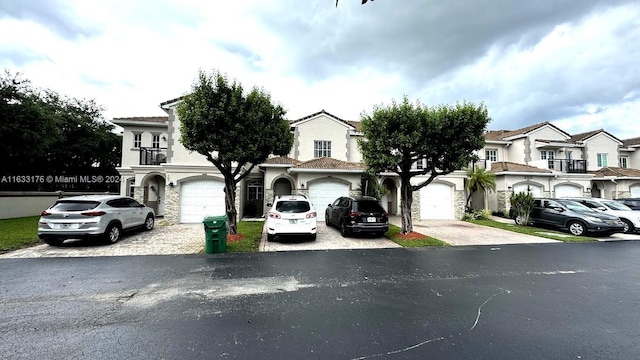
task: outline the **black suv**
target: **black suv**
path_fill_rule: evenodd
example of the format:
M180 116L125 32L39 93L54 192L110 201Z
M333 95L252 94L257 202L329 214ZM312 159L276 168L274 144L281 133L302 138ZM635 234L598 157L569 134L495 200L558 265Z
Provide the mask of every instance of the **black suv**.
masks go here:
M625 205L633 210L640 210L640 198L623 198L619 199L615 200Z
M334 226L339 227L342 236L345 237L352 233L373 233L378 236L382 236L389 229L388 215L375 197L340 197L327 207L325 214L325 222L327 226Z
M535 198L534 207L529 219L533 225L547 225L567 229L572 235L579 236L583 235L588 232L610 234L624 232L624 223L616 216L595 211L575 201L562 199ZM515 218L516 223L520 223L518 218Z

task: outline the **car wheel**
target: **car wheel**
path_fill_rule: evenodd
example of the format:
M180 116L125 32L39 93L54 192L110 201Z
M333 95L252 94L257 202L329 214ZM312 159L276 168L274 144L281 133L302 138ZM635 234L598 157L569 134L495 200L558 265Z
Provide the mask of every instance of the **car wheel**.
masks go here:
M154 228L155 222L154 217L152 214L148 214L145 220L144 227L145 230L148 231L152 230Z
M630 220L624 219L620 219L623 221L624 225L624 233L631 233L635 230L633 225Z
M568 224L568 228L570 233L575 236L581 236L585 234L586 230L585 225L578 221L572 221Z
M312 241L316 241L317 235L318 234L312 234L310 238L311 240Z
M341 221L340 226L340 232L342 236L343 237L347 237L349 234L348 230L344 221Z
M271 234L267 234L267 241L274 241L274 238L275 236Z
M330 227L331 225L330 223L328 214L325 214L325 223L327 227Z
M46 239L43 239L43 241L47 244L51 246L61 246L64 242L64 240L62 239L55 239L50 238Z
M111 244L115 244L120 238L121 233L121 229L119 225L117 224L110 224L104 234L104 237L106 242Z

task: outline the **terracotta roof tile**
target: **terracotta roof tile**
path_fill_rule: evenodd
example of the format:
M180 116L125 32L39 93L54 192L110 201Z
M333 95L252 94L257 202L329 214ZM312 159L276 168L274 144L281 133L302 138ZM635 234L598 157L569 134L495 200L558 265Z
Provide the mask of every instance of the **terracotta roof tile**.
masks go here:
M286 165L299 165L301 162L298 160L285 156L281 156L279 157L275 157L269 158L263 163L265 164Z
M326 157L323 157L315 159L299 164L301 165L296 166L297 168L312 169L325 169L348 170L362 170L364 171L366 167L364 163L346 162L337 159Z
M603 133L621 142L623 142L616 137L606 131L602 129L597 129L599 130L595 130L578 134L572 135L571 140L571 141L576 142L580 142L590 138L594 136L599 133Z
M552 173L552 171L532 166L510 162L493 162L491 165L491 172L497 173L498 172L522 172L543 173Z
M627 147L633 146L640 145L640 137L635 137L637 138L633 138L622 140L624 146Z
M529 126L519 129L515 130L493 130L485 132L485 140L503 140L510 137L518 135L523 135L540 128L548 125L565 134L569 135L564 131L547 121Z
M612 177L610 176L619 177L640 177L640 170L631 168L607 167L600 169L596 171L589 171L589 173L594 174L596 178L599 177Z

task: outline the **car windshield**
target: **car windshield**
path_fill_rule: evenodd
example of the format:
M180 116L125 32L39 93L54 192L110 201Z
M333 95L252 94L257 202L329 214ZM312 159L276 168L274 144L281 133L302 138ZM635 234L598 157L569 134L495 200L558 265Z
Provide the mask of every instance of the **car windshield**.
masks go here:
M569 209L569 210L587 212L594 212L594 210L590 209L590 208L575 201L567 200L558 200L556 199L557 202L563 205Z
M384 212L384 210L377 201L359 201L355 203L355 211L362 212L367 212L371 213L378 212Z
M309 202L305 201L281 201L276 204L276 211L284 213L302 213L306 212L310 210L310 206Z
M601 201L604 205L613 210L619 210L628 211L632 211L632 209L625 205L621 203L614 201Z
M50 209L58 211L84 211L92 209L98 206L101 202L91 201L65 201L63 200L58 202Z

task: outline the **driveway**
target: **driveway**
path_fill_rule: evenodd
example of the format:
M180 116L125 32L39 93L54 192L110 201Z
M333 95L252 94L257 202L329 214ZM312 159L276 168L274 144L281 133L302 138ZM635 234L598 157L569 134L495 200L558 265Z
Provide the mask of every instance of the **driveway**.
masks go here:
M326 226L323 222L318 222L317 231L317 237L316 241L312 241L295 238L290 239L282 238L278 238L277 241L266 241L266 229L263 233L263 237L260 244L259 251L263 252L274 251L289 251L312 250L360 249L387 248L397 248L401 246L383 237L375 237L364 235L356 235L352 237L343 238L338 229Z
M18 250L0 255L0 258L27 258L50 257L84 257L107 256L156 255L196 254L204 251L204 232L202 224L178 224L169 226L157 225L151 232L139 231L126 233L117 244L109 245L96 244L96 241L84 240L68 240L60 248L44 244Z

